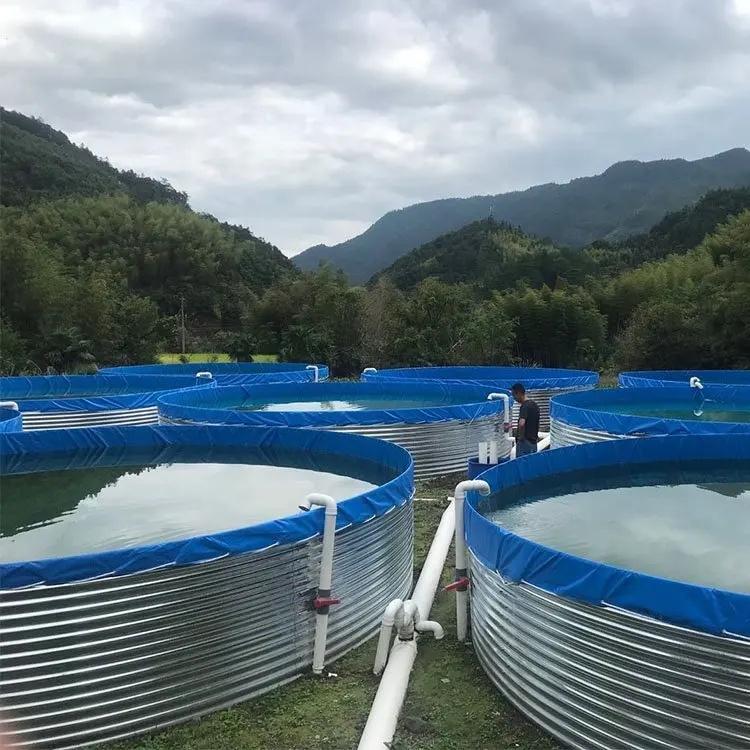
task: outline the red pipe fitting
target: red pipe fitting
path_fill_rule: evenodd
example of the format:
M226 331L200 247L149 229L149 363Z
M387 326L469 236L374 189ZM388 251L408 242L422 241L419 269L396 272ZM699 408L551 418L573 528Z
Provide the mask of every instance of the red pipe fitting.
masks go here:
M447 591L465 591L469 588L470 584L470 579L467 577L462 577L447 585L444 590Z

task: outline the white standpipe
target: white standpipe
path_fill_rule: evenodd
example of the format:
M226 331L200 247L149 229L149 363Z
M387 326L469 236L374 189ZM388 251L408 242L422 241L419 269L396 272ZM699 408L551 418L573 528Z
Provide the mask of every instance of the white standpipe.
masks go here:
M211 380L212 378L212 373L207 371L203 371L196 373L196 378L199 379Z
M362 374L375 373L377 372L377 368L372 367L368 367L363 370Z
M696 376L691 376L689 383L690 388L697 388L698 390L702 390L703 386L700 378Z
M504 400L504 425L510 425L510 407L509 398L507 394L501 393L490 393L487 398L489 400Z
M17 402L11 401L4 401L0 403L0 408L5 408L14 410L19 412L19 407Z
M321 563L317 595L313 603L316 613L316 625L313 658L313 673L317 675L322 674L324 666L329 612L330 606L340 603L340 600L331 597L333 558L337 513L337 505L335 500L329 496L316 493L312 493L305 498L306 505L300 507L304 510L310 510L312 506L320 506L325 508L325 517Z
M385 669L366 724L358 746L358 750L385 750L392 742L407 689L410 675L417 652L417 638L402 639L399 635L390 651ZM412 626L404 621L405 636L411 626L418 632L433 632L436 638L443 638L443 628L433 621L417 619L421 616L428 617L439 585L454 532L455 515L454 511L455 503L451 502L443 515L410 600L402 603L395 599L386 609L386 613L393 616L393 622L398 626L400 617L413 613ZM385 636L381 625L381 640L378 645L380 662L376 656L375 673L383 660L381 642L385 640L386 648L390 637L390 625Z
M308 365L305 370L312 370L314 373L314 381L315 383L319 382L319 367L315 365Z
M477 491L486 496L490 494L489 485L483 480L467 480L459 483L454 490L455 508L455 548L456 566L454 583L447 588L456 592L456 615L457 635L458 641L466 641L468 625L468 589L469 585L468 570L468 561L466 549L464 525L464 508L467 491Z

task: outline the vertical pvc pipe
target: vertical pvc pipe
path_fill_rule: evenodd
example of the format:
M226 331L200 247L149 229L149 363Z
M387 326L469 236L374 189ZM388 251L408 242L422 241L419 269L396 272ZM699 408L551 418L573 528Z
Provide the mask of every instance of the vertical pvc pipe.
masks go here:
M331 595L333 558L337 512L337 503L331 496L314 493L307 496L305 500L308 506L320 506L325 508L325 517L321 563L317 596L315 601L316 617L316 624L313 657L313 674L322 674L324 666L329 612L332 604L339 603Z
M314 365L308 365L305 370L313 370L314 372L314 381L315 383L319 382L319 370L318 366Z
M468 629L468 569L464 525L464 508L467 491L476 491L485 496L490 494L489 485L483 480L464 480L457 485L454 492L455 504L455 548L456 564L454 588L456 592L456 613L457 637L459 641L465 641Z

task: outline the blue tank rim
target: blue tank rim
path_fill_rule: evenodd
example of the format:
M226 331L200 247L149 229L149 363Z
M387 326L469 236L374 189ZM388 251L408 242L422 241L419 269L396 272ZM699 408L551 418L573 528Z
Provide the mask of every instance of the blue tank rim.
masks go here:
M22 429L22 417L21 412L12 408L4 407L0 407L0 432L20 432Z
M43 456L76 452L78 461L86 455L79 468L93 467L105 451L117 451L126 457L128 450L147 447L161 449L172 446L227 446L261 449L284 448L316 455L358 458L380 463L393 470L393 478L372 490L338 502L337 531L368 522L410 502L414 494L413 460L408 451L393 443L359 435L313 430L299 430L280 427L152 426L66 429L17 433L0 433L0 460L12 469L14 457ZM260 551L271 547L294 545L323 534L324 509L316 508L271 521L217 533L168 542L72 556L0 564L0 590L11 590L40 585L61 585L105 577L117 577L169 567L180 567L208 562L224 557Z
M197 387L216 386L215 380L198 379L194 376L172 376L168 378L140 375L127 376L118 374L92 375L30 376L0 377L0 401L10 400L17 401L21 412L90 412L155 407L159 396L170 391ZM131 391L134 387L142 390L118 395L123 390ZM69 398L77 392L81 394L79 398ZM64 399L56 399L62 395Z
M269 425L299 427L329 427L367 425L422 423L435 423L458 420L469 421L499 414L504 410L503 399L487 400L490 393L504 393L510 401L510 395L492 387L460 385L450 383L421 381L413 383L378 383L351 381L314 383L222 386L200 393L170 393L159 399L159 417L190 422L231 425ZM254 399L293 396L311 400L324 397L330 400L343 400L358 395L402 396L406 394L416 397L458 396L466 399L466 404L429 407L382 410L345 410L333 412L313 411L308 412L280 411L269 412L235 411L228 408L210 408L228 401L240 402L248 398Z
M255 362L202 362L138 365L122 366L102 368L98 371L103 374L142 375L151 375L161 377L171 375L194 375L199 372L208 371L214 375L243 374L247 375L289 373L298 372L306 373L311 372L311 368L318 367L320 378L328 377L328 366L313 363Z
M586 429L618 435L697 435L750 434L750 422L716 422L632 415L611 412L586 407L599 407L609 404L655 405L660 404L683 405L688 409L700 395L696 389L675 387L650 388L618 388L596 389L556 395L550 401L550 419ZM716 385L705 385L700 393L705 398L721 404L738 404L750 406L750 390L740 387Z
M437 366L433 367L393 368L370 372L366 369L360 376L361 380L377 382L388 380L415 380L457 382L473 385L491 385L508 390L517 382L521 382L527 390L560 390L572 388L594 387L598 384L600 377L598 372L586 370L504 366Z
M636 388L688 386L692 377L698 377L704 385L725 385L737 387L750 387L750 370L746 369L722 370L701 369L691 370L669 370L635 371L623 372L618 375L618 386L626 388Z
M594 561L547 547L517 535L488 520L477 510L483 498L476 492L468 492L464 511L467 546L485 567L498 573L511 583L524 582L556 595L598 606L605 604L681 627L721 636L750 637L750 595L671 580ZM667 461L702 462L750 461L750 441L738 441L727 435L650 437L639 440L613 440L557 449L527 456L500 465L478 476L487 482L493 493L545 476L564 477L566 473L600 467L646 466Z

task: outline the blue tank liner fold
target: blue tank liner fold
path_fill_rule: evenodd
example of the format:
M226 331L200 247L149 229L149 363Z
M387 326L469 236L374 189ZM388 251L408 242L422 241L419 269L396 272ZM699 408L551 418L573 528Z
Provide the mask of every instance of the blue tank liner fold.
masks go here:
M726 385L750 387L750 370L703 370L697 369L695 370L670 370L636 371L620 373L618 377L618 386L626 388L673 387L682 385L689 387L690 379L697 376L703 385Z
M135 409L157 405L158 397L168 391L196 387L216 386L215 380L198 379L193 375L162 377L139 375L130 376L110 374L102 375L40 376L0 378L0 399L17 401L22 412L31 411L70 411L93 412L111 410Z
M591 371L554 368L546 368L459 366L435 367L397 368L362 372L361 379L367 382L379 382L395 380L433 380L452 381L470 385L490 386L508 390L517 382L522 382L527 390L547 390L590 387L596 386L599 381L599 373Z
M705 385L701 391L691 388L669 387L646 389L625 388L592 390L555 396L551 402L551 420L611 435L714 435L722 434L750 435L750 422L733 422L686 420L624 414L606 410L607 405L618 409L627 408L660 407L693 409L701 398L720 406L750 408L750 389L731 386Z
M97 465L106 453L107 465L127 464L129 453L137 449L139 461L143 459L143 449L149 449L155 461L175 445L204 446L250 446L266 451L272 464L274 448L290 449L309 455L311 469L315 467L315 454L335 454L369 460L394 469L394 478L378 488L338 504L337 530L362 524L408 502L413 492L413 463L409 453L396 445L359 436L330 432L266 427L262 429L234 428L145 426L45 431L0 435L0 466L3 474L30 470L29 453L46 460L55 454L71 457L66 468L85 468ZM4 590L39 585L49 585L131 574L173 566L179 567L301 542L322 533L324 512L320 509L241 529L166 543L64 558L0 564L0 580Z
M19 411L9 408L0 407L0 433L9 433L20 432L22 429L22 417Z
M515 535L482 516L478 508L483 499L476 493L469 493L465 514L467 544L473 554L486 568L500 573L505 580L514 583L524 582L553 594L594 605L605 604L672 624L716 635L750 637L750 595L718 590L659 578L584 559L543 546ZM545 476L557 476L563 484L566 473L598 467L617 466L647 467L657 462L684 462L695 466L703 463L750 460L750 440L737 441L730 436L677 436L659 439L608 441L540 453L504 464L481 475L495 492Z
M105 374L168 376L195 375L200 372L210 372L215 380L221 385L310 382L315 380L315 368L317 367L318 380L326 380L329 376L329 368L324 365L310 365L302 363L218 363L208 362L196 363L181 364L145 365L105 368L99 371Z
M318 428L333 428L354 425L366 425L435 423L458 420L470 422L477 419L502 413L503 400L488 401L487 396L497 389L486 387L422 381L408 384L400 383L375 383L351 382L287 384L221 387L200 392L172 393L159 401L160 416L169 420L228 425L269 425ZM388 396L393 397L426 398L465 399L465 404L450 404L427 407L384 410L301 411L235 411L231 408L249 399L274 401L286 399L328 401Z

